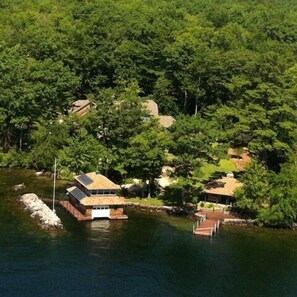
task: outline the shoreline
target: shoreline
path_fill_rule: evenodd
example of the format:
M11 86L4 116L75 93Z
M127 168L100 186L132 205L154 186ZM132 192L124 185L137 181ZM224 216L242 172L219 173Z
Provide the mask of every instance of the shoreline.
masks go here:
M187 206L186 208L175 206L165 206L167 205L161 206L149 205L140 203L136 203L127 201L127 207L141 210L151 212L161 212L170 214L170 215L194 217L195 212L198 212L193 208L189 209ZM250 225L256 226L262 228L280 230L278 229L289 230L297 230L297 221L293 226L289 228L277 227L265 226L257 225L253 220L240 217L236 219L229 219L224 222L225 225L231 225L252 226ZM36 169L28 168L24 169L19 167L2 167L0 168L9 171L17 170L30 172L30 175L35 176ZM41 195L42 200L46 203L50 203L52 199L43 198ZM60 179L59 182L68 183L69 181L64 179ZM61 199L57 199L55 203L60 204ZM42 176L43 178L50 179L50 176ZM36 176L37 179L41 178Z

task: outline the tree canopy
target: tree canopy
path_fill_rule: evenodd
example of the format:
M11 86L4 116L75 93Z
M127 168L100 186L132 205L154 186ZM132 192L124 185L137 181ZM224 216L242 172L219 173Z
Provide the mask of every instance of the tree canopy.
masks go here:
M203 162L218 162L223 150L229 147L246 147L259 162L246 173L252 187L254 174L261 178L275 173L267 206L263 211L257 208L262 205L251 189L240 194L238 204L246 208L251 202L255 209L249 209L264 222L274 224L268 213L274 213L275 221L282 220L288 226L290 219L281 215L289 212L295 202L295 185L290 180L285 197L277 192L282 182L294 174L294 162L291 156L296 152L297 60L297 1L211 0L168 1L162 0L122 0L118 1L104 0L43 0L39 1L3 0L0 5L0 166L23 166L50 169L53 156L59 156L61 169L69 173L99 169L119 180L131 177L154 179L160 174L160 168L168 163L176 167L175 174L183 188L191 188L195 183L193 177ZM160 115L172 115L178 119L171 128L162 131L157 119L147 121L149 116L142 103L149 99L157 101ZM69 112L75 99L90 99L93 107L85 117L76 117ZM263 191L264 183L259 181L259 191ZM166 153L173 156L170 162L166 159Z

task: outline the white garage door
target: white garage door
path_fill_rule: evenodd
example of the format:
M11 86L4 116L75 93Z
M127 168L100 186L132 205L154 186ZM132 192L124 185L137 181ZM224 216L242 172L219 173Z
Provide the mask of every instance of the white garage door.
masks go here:
M92 215L93 219L96 218L109 218L110 216L110 210L108 206L94 206L92 211Z

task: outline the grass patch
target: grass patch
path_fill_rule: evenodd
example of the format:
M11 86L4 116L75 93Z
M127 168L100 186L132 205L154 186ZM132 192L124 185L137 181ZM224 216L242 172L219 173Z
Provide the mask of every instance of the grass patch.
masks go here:
M227 173L232 171L233 172L239 171L238 170L235 164L229 160L223 159L221 159L218 165L211 164L205 163L201 168L202 177L201 175L202 180L206 180L210 179L211 176L217 172Z
M129 204L129 202L134 203L138 203L144 205L160 206L164 206L164 202L161 199L157 198L141 198L138 197L134 198L126 198L126 200Z

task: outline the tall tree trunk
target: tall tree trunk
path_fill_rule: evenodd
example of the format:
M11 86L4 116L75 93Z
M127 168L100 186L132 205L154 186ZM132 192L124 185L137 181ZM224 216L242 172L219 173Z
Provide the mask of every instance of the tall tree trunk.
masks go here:
M188 98L187 91L184 91L184 111L186 111L187 101L187 96Z
M149 179L148 192L148 198L151 198L151 191L154 179L150 177Z
M22 129L20 133L19 144L19 150L22 151L23 137L23 131Z
M143 183L141 189L141 198L144 198L145 191L146 185L146 181L144 178L142 181Z
M8 152L11 146L11 140L10 136L9 131L5 134L4 139L4 152Z
M181 194L182 198L182 204L184 207L185 203L185 192L183 189Z
M198 99L196 96L195 105L195 117L197 115L198 111Z

